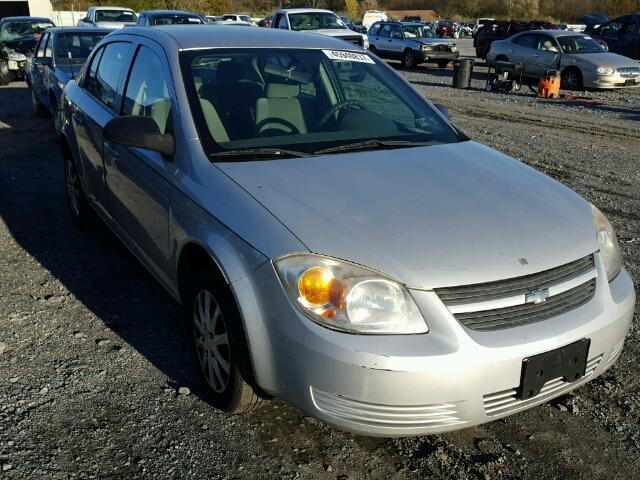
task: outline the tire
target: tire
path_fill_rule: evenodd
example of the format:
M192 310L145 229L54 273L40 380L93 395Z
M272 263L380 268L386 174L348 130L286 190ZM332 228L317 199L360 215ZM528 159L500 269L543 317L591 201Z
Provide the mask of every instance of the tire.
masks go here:
M443 69L448 67L448 66L450 62L449 60L438 60L437 63L438 67Z
M48 112L45 107L37 98L35 94L35 90L33 88L31 91L31 96L32 112L34 117L41 118L46 118Z
M260 406L262 400L250 385L254 383L249 353L240 317L233 297L226 284L222 282L209 270L194 275L185 289L182 301L185 325L190 326L196 356L207 387L210 403L215 407L228 413L238 414L250 412Z
M57 102L53 104L54 111L53 116L54 128L55 134L57 139L60 140L62 136L62 125L63 127L62 109L61 107Z
M407 50L403 53L402 60L402 64L405 68L409 69L413 69L417 66L414 52L411 50Z
M0 86L5 86L9 84L12 80L12 72L9 70L7 62L3 60L0 60Z
M75 225L79 227L87 226L91 221L93 212L83 192L75 160L64 154L64 165L65 189L67 196L67 202L72 219Z
M561 79L561 84L563 89L570 90L583 90L583 80L581 72L575 68L567 68L562 72Z

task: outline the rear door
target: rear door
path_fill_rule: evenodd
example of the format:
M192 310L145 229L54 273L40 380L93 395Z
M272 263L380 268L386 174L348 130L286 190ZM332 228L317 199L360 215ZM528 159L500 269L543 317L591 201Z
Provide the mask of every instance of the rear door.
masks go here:
M105 169L103 161L103 140L102 131L107 122L112 119L120 108L121 94L121 85L124 80L126 68L130 63L132 46L131 42L118 40L107 44L101 47L92 58L87 73L84 78L82 87L83 93L72 110L71 119L77 139L80 156L82 176L85 182L85 192L88 198L104 216L109 217L105 180Z
M170 249L169 242L169 210L172 187L172 178L177 170L174 158L164 157L159 153L139 148L128 147L104 141L104 157L110 212L119 232L151 267L164 278L168 274ZM152 41L143 40L137 48L124 90L121 115L150 117L155 121L161 134L168 133L176 134L177 114L174 89L169 67L163 50Z
M376 36L376 43L378 51L382 53L382 55L386 57L393 56L393 52L391 46L392 41L390 37L391 29L392 25L387 23L382 25L378 32Z
M402 29L400 25L395 24L391 26L390 35L390 42L388 42L391 51L394 57L399 57L402 55L404 48L404 41L402 31Z

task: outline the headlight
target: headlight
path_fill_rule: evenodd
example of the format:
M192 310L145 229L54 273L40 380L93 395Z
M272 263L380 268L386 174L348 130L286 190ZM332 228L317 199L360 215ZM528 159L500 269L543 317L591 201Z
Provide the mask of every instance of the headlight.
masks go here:
M600 254L603 260L607 277L609 282L613 280L620 272L622 267L622 260L619 246L614 228L605 216L599 209L592 205L594 223L596 230L596 234L600 247Z
M25 61L27 57L23 54L18 52L13 51L9 51L7 55L8 59L8 60L17 61Z
M421 48L422 51L431 51L433 49L432 46L428 45L422 45Z
M416 334L428 332L428 328L414 301L405 287L397 282L377 272L346 262L322 256L310 254L300 254L279 258L273 263L288 296L304 314L317 323L329 328L346 332L368 334Z
M613 68L605 67L596 67L596 73L600 75L611 75L614 73L614 69Z

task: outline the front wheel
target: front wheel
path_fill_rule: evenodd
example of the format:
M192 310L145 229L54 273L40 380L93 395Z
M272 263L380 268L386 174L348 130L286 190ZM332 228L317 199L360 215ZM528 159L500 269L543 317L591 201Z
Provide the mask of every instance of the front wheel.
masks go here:
M57 139L60 139L62 135L63 118L63 114L61 106L55 103L53 119L54 121L54 128Z
M65 184L67 196L67 201L69 209L73 222L78 226L85 226L89 221L92 213L91 208L83 192L78 171L74 160L65 156L64 162L65 174Z
M414 52L412 50L408 50L404 52L402 59L402 63L404 67L408 69L412 69L416 67L416 61Z
M260 405L261 399L245 379L250 378L250 359L240 317L228 287L224 285L210 272L201 272L194 276L183 298L183 308L185 320L191 324L195 351L201 371L208 387L210 402L217 408L229 413L244 413L254 409Z
M562 85L563 89L570 90L583 90L583 81L582 76L580 71L574 68L568 68L562 73L561 80Z

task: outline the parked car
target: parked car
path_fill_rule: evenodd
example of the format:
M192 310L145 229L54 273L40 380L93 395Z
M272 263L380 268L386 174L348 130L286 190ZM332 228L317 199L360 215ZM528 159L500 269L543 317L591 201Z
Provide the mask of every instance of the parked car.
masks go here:
M562 88L574 90L585 88L610 88L640 86L640 64L626 57L605 51L600 45L587 35L569 31L545 31L523 32L506 40L493 42L486 61L490 63L497 61L510 61L524 64L524 75L530 78L539 79L549 70L561 70Z
M253 18L248 15L240 14L226 14L222 16L222 21L240 22L244 22L256 27L259 25L253 20Z
M436 27L435 32L438 36L442 38L447 37L458 38L459 35L457 27L455 23L451 21L439 21Z
M151 27L155 26L180 24L195 25L209 23L203 19L200 15L188 12L175 10L150 10L139 13L137 20L136 26L141 27Z
M477 18L472 28L472 37L476 38L475 37L478 31L486 24L490 22L493 22L495 20L492 18Z
M388 21L384 22L377 22L372 25L368 34L369 50L382 58L396 59L401 60L404 68L414 68L421 63L434 62L441 68L446 68L448 64L459 56L456 44L453 40L440 38L421 23L412 23Z
M548 22L538 21L510 20L512 21L496 21L487 23L479 30L474 38L474 46L476 51L476 55L481 59L485 59L493 42L499 40L503 40L523 31L547 29L552 29L554 26Z
M523 163L470 140L394 70L359 47L331 37L274 30L175 26L113 32L96 47L78 79L65 87L64 159L67 196L72 217L79 225L95 211L180 304L214 406L233 413L256 407L260 395L276 396L333 425L356 432L386 436L417 435L469 427L520 411L565 393L605 372L619 356L634 313L634 283L623 267L615 231L602 213L573 191Z
M421 16L417 15L405 15L404 19L403 17L403 22L414 23L422 23L422 19Z
M640 13L636 13L619 17L591 30L589 35L602 42L608 47L609 51L635 59L640 60Z
M279 29L290 30L301 32L312 32L341 39L347 42L355 44L367 49L368 43L367 35L355 32L347 28L347 27L334 12L328 10L301 8L280 10L275 13L271 27Z
M126 27L135 26L137 19L136 13L132 10L128 8L114 7L90 7L87 11L86 16L77 22L77 26L81 27L100 28L109 28L114 29Z
M362 33L367 33L369 28L377 21L384 21L388 20L387 13L383 11L371 10L365 12L363 16L362 25Z
M6 85L15 80L24 80L30 58L42 33L47 29L55 26L50 19L41 17L5 17L0 22L0 85Z
M456 24L458 34L458 38L467 37L472 37L473 33L473 27L472 25L464 24Z
M28 77L28 83L31 88L33 113L37 116L44 116L47 112L53 115L56 135L60 137L62 124L62 98L63 88L69 80L76 78L89 55L97 43L113 30L107 29L93 29L89 30L83 27L60 27L47 30L40 39L30 66Z

